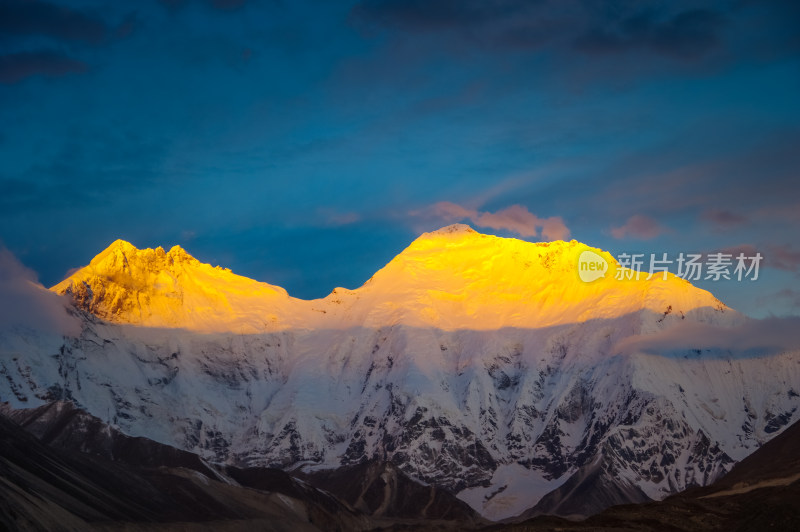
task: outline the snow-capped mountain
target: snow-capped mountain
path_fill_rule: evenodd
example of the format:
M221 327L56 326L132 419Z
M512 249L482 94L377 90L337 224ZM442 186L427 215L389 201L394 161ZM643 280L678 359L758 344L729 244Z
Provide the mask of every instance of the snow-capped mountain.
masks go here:
M177 245L167 252L162 248L139 250L127 242L118 239L97 256L87 265L51 289L58 293L69 293L80 308L109 321L156 327L176 327L202 331L231 331L247 333L266 330L271 323L287 321L285 316L277 313L289 311L302 302L290 298L284 289L233 274L230 270L201 263Z
M519 514L559 487L581 486L581 505L563 503L572 491L563 489L545 500L545 509L565 513L588 513L617 502L658 498L696 484L708 484L795 419L800 399L800 354L796 351L713 348L666 344L663 338L680 337L687 325L735 330L749 321L709 294L674 276L617 281L612 274L588 284L578 279L577 262L582 251L593 251L618 268L611 254L576 242L531 243L481 234L458 224L423 235L357 290L336 289L324 299L306 301L292 298L281 288L247 279L197 261L180 248L141 250L119 240L52 290L73 298L72 313L82 332L68 336L18 327L5 329L0 338L0 400L19 408L66 398L128 434L147 437L225 463L318 471L375 460L389 462L413 478L451 490L485 516L497 519ZM661 338L654 348L636 340Z
M660 316L671 305L676 317L692 311L701 314L700 321L720 321L715 311L725 307L710 294L675 276L627 282L617 281L610 275L591 283L580 282L576 268L580 253L589 249L616 265L610 254L574 241L531 244L525 241L480 234L464 224L455 224L421 236L357 290L337 288L326 298L309 302L289 297L284 289L233 274L230 270L200 263L177 245L167 252L161 248L140 250L119 239L93 259L91 263L52 288L53 292L70 294L79 307L108 321L156 327L183 328L201 332L236 332L245 334L279 330L364 327L373 328L399 325L446 330L496 330L504 327L539 328L618 316L649 310Z

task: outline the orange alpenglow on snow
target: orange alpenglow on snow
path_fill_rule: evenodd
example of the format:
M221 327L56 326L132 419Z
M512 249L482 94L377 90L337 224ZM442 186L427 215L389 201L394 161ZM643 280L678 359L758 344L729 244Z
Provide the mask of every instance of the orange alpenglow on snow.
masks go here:
M56 293L69 293L80 307L110 321L157 327L177 327L206 332L227 331L253 333L285 329L371 327L402 325L424 328L490 330L506 327L536 328L616 317L643 311L657 317L668 310L680 316L690 312L711 316L726 307L712 295L671 274L665 279L659 274L648 280L646 272L637 280L616 280L613 272L618 266L611 254L575 241L538 243L481 234L465 225L456 224L422 235L357 290L337 288L326 298L310 301L290 297L284 289L234 274L228 270L201 263L176 246L166 253L162 248L140 250L125 241L117 241L70 277L52 288ZM578 276L578 258L587 250L608 261L609 273L593 282L583 282Z
M201 263L177 245L167 252L162 248L140 250L124 240L117 240L84 267L50 289L58 293L70 293L79 307L109 321L156 327L179 328L212 332L230 331L250 333L267 329L279 319L274 310L286 307L291 298L282 288L233 274L230 270Z

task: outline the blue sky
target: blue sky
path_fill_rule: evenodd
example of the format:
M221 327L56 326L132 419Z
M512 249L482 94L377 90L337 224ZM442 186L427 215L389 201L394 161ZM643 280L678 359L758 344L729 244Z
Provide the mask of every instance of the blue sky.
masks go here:
M793 1L686 2L501 0L355 1L182 0L129 2L0 0L0 241L50 286L119 237L142 247L181 245L200 259L284 287L295 297L323 297L335 286L357 287L421 232L462 220L481 231L535 241L566 236L618 253L705 252L740 249L765 255L758 282L700 282L725 302L754 316L800 314L800 102L800 10Z

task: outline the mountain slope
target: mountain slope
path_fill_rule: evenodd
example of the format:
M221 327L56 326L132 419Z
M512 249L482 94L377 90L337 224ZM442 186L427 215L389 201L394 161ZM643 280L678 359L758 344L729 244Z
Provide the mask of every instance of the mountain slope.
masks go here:
M121 249L97 261L110 266L80 271L54 289L67 292L85 281L88 298L75 297L82 331L67 337L22 329L0 333L0 398L19 409L66 398L128 435L141 436L199 454L204 460L242 467L273 467L311 472L383 462L412 478L451 492L485 516L497 519L518 515L570 480L595 479L618 497L559 506L569 513L587 514L622 500L660 499L683 488L710 483L797 418L800 367L798 351L696 346L690 336L677 347L663 338L682 338L683 325L716 326L718 336L748 321L704 291L674 277L615 282L612 276L586 284L576 276L577 256L590 247L574 242L535 244L481 235L463 225L422 235L358 290L337 289L324 300L303 301L254 289L254 307L232 296L231 284L259 283L238 278L220 282L218 294L231 306L198 305L198 312L220 327L193 320L194 302L214 292L215 282L192 281L208 270L227 279L232 274L190 261L170 265L168 258L143 259L156 251ZM173 307L151 303L168 297L164 285L184 291L184 304ZM265 307L277 318L267 327L256 321ZM151 316L160 327L145 327L139 316ZM602 476L588 474L591 464L599 464ZM648 346L638 340L658 337L661 343ZM97 297L109 285L115 297ZM175 317L175 328L163 326L167 316ZM146 282L135 290L130 283L142 277ZM250 333L237 329L243 322L252 326Z
M194 497L210 496L205 513L181 506L186 500L171 501L176 505L167 512L160 506L150 514L110 515L106 518L137 522L144 518L159 522L176 520L202 521L211 518L227 521L255 520L263 515L272 517L275 526L288 529L292 526L307 527L311 524L324 529L357 529L402 523L409 527L422 520L445 527L477 526L482 522L468 506L447 492L419 484L390 467L357 466L333 472L308 476L308 482L277 469L264 468L212 467L194 454L161 444L145 438L128 436L68 402L53 402L37 408L16 410L0 404L0 414L37 438L28 454L11 456L15 465L49 452L70 464L76 461L103 468L112 463L111 476L117 475L121 477L112 487L129 482L145 485L157 481L157 487L192 492L199 491L191 485L185 487L185 477L206 487L206 495L195 493ZM287 503L291 511L281 514L279 505L270 504L260 512L245 512L240 504L220 512L216 505L225 491L240 492L236 497L246 500L255 498L247 488L261 492L256 498L268 495ZM19 439L31 442L29 437L7 423L4 436L13 443ZM56 476L66 467L44 460L40 473L48 478L55 472ZM350 495L360 486L364 488L352 501ZM41 444L48 445L50 451L41 451ZM144 507L152 507L156 501L149 501ZM133 495L133 503L141 502Z
M709 498L744 493L764 487L790 485L800 481L800 422L796 422L774 438L767 442L759 449L736 464L730 472L711 486L702 490L698 490L695 495Z
M800 423L796 423L736 465L731 472L709 486L690 490L670 497L663 501L645 504L617 506L585 520L578 522L539 517L513 525L491 527L491 530L515 531L520 530L561 530L610 531L633 530L644 532L670 530L689 532L738 530L742 532L770 530L792 532L800 528L800 509L797 505L800 495Z
M198 468L177 466L175 459L191 463L184 452L140 439L135 445L155 452L152 456L120 453L115 459L71 450L67 439L55 440L47 446L4 416L0 416L0 524L10 530L83 530L108 527L110 523L124 524L126 529L151 529L159 522L159 530L184 530L189 522L193 529L219 530L221 520L226 523L226 530L267 530L276 531L348 529L353 530L371 527L369 521L328 495L309 487L293 488L291 478L283 472L275 472L285 478L262 483L259 490L243 488L213 472L205 466ZM22 418L39 419L41 428L46 424L44 417L54 422L47 432L63 432L69 423L81 418L85 426L97 426L98 422L66 405L55 405L43 412L23 413ZM123 440L123 445L132 441L118 434ZM74 437L77 426L68 431Z
M434 486L422 486L409 478L390 464L373 461L330 470L314 472L303 476L313 485L337 495L354 507L372 516L396 518L418 518L459 521L462 527L468 524L474 525L479 522L471 508L448 492Z

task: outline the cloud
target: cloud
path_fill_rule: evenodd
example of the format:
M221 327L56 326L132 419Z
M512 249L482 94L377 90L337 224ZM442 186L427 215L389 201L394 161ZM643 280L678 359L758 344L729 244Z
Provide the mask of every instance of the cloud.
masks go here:
M128 195L147 189L160 180L164 184L163 156L169 145L167 138L154 133L143 136L128 128L106 128L86 122L68 128L57 138L63 144L50 147L51 154L39 156L27 169L16 176L7 178L0 177L0 213L7 214L43 212L76 208L83 209L125 200ZM172 172L170 177L176 182L183 176L178 172Z
M221 11L232 11L241 8L246 4L248 0L204 0L203 3ZM170 9L180 8L191 2L191 0L159 0L160 3Z
M71 74L85 72L89 67L83 62L55 52L49 51L37 51L35 52L22 52L0 56L0 83L13 84L34 76L59 77Z
M614 348L614 352L625 354L640 352L666 354L697 349L749 354L755 351L766 354L800 349L800 317L783 318L749 319L735 327L716 326L700 323L683 322L670 328L649 335L627 338L618 343Z
M362 220L361 216L355 212L340 212L333 209L325 208L317 209L319 214L323 219L324 226L330 226L335 227L353 224Z
M667 16L652 10L645 10L626 17L608 19L603 26L594 27L577 39L576 46L581 50L593 53L608 53L639 49L648 49L658 53L687 59L703 55L718 44L720 30L723 25L725 18L721 13L710 9L689 9Z
M751 244L740 244L738 245L721 248L708 253L703 253L704 261L711 253L721 253L730 255L734 259L741 254L748 258L753 257L759 252L762 257L761 267L767 267L792 272L800 272L800 250L794 250L789 244L775 245L769 245L759 248Z
M224 10L228 10L237 9L243 6L248 0L211 0L211 4L214 8Z
M437 30L468 27L475 28L516 16L523 15L530 10L530 2L511 0L502 0L494 2L486 2L479 0L365 0L354 6L354 13L358 16L373 20L382 24L397 26L413 31Z
M753 212L753 218L756 220L775 220L783 222L796 222L800 221L800 202L795 202L786 204L778 204L774 203L768 206L760 208Z
M513 205L493 213L487 211L481 212L475 209L470 209L451 202L438 202L425 211L414 211L411 215L432 217L450 223L468 219L475 225L479 227L486 227L497 230L504 230L516 233L523 237L541 237L547 240L564 240L570 236L570 232L561 217L540 218L533 214L526 208L520 205Z
M76 318L68 314L66 298L56 295L39 284L35 273L21 264L11 252L5 248L0 247L0 306L0 330L8 330L19 326L45 332L67 335L77 335L80 331L80 324Z
M759 298L759 303L771 302L771 300L776 299L786 302L791 309L800 309L800 291L794 290L789 288L785 288L767 297Z
M624 225L611 228L611 233L614 238L618 239L631 238L643 240L650 240L670 231L670 229L660 224L655 220L644 215L637 214L630 217Z
M797 169L800 165L800 151L795 148L800 142L800 129L794 127L780 128L765 133L763 138L754 139L752 135L733 139L745 130L738 117L725 127L732 135L719 145L712 130L693 126L691 131L682 128L669 135L680 134L680 142L671 137L655 144L653 148L642 148L610 164L607 168L584 179L579 190L581 197L599 216L630 216L641 212L662 219L682 217L691 212L702 219L733 223L737 216L746 217L747 229L751 223L796 222L800 220L800 204L794 199L798 181ZM708 231L709 227L701 226L697 230Z
M688 59L704 55L719 43L721 30L726 19L722 12L712 8L681 7L682 2L663 3L657 10L634 1L598 3L565 0L558 2L532 2L528 0L501 0L490 2L478 0L362 0L351 10L354 20L409 32L451 34L471 44L486 48L517 49L538 49L548 46L557 46L563 51L590 54L605 54L639 50Z
M709 222L719 229L722 230L730 229L741 225L748 221L747 216L726 210L709 209L702 212L700 216L702 220Z
M87 63L60 52L43 48L19 50L30 44L30 38L38 45L41 37L53 40L58 45L75 43L96 46L129 36L137 25L136 13L130 13L115 27L96 15L62 5L38 0L0 0L0 40L4 43L13 42L19 51L0 56L0 83L13 84L34 76L58 77L88 71Z
M776 245L768 246L765 259L765 264L771 267L797 273L800 269L800 250L794 250L790 245L784 244L782 245Z
M707 254L705 254L705 257L712 253L716 254L717 253L728 254L735 258L741 254L743 254L747 257L751 257L756 255L759 251L754 245L750 244L741 244L739 245L721 248Z
M45 36L64 41L79 42L95 45L101 44L115 32L104 20L65 6L37 0L4 0L0 5L0 36L17 36L36 35Z
M433 215L441 218L449 222L470 218L471 218L479 213L473 209L468 209L457 204L449 202L438 202L432 206L431 210Z

